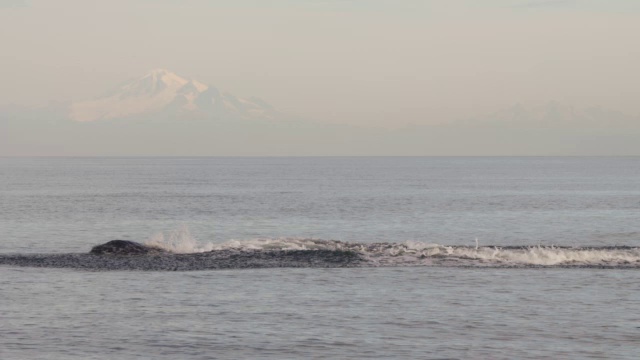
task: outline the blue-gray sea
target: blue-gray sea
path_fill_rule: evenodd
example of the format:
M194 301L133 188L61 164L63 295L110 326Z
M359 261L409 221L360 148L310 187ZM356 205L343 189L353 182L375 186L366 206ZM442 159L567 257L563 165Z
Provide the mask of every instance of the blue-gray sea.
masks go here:
M0 255L86 253L94 246L114 239L163 244L177 252L235 249L304 248L310 244L388 244L384 253L369 254L375 266L344 268L281 268L186 271L91 271L79 269L0 265L0 359L408 359L637 359L640 349L640 157L477 157L129 158L0 158ZM454 255L442 266L428 261Z

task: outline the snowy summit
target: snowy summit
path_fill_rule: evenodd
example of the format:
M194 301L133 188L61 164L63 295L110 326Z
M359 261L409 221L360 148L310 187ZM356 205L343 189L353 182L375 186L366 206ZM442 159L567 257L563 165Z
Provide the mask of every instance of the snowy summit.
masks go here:
M126 83L111 93L95 99L72 103L70 110L70 118L75 121L84 122L113 119L125 119L145 117L193 118L236 119L273 119L277 112L268 104L256 98L246 99L240 98L228 93L222 93L212 86L206 85L198 81L184 78L166 69L153 69L143 76Z

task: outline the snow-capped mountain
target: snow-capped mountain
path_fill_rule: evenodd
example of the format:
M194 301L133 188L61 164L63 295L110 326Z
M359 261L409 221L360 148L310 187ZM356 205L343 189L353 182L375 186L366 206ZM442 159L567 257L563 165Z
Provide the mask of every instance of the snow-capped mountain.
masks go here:
M243 119L274 119L278 114L276 110L268 104L258 98L243 99L228 93L222 93L216 88L194 80L184 78L164 69L154 69L141 77L124 84L111 93L96 99L71 103L70 109L70 118L75 121L84 122L112 119L120 119L158 117L181 119L188 118Z

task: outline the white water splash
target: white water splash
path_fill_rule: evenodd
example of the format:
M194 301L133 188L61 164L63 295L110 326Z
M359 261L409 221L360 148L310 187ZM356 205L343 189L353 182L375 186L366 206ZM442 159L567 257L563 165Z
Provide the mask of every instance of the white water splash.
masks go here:
M297 250L336 250L345 249L348 243L338 241L303 238L262 238L243 240L231 240L221 243L200 243L192 236L187 226L181 226L180 228L170 231L156 233L143 243L146 245L160 248L175 253L199 253L218 250Z
M187 226L184 225L179 228L165 233L161 232L155 234L145 241L145 245L160 248L175 253L199 253L214 250L214 246L212 243L200 244L191 234Z
M325 240L305 238L256 238L258 239L240 240L231 240L214 246L214 250L223 250L227 249L244 250L341 250L349 248L349 243L332 240Z
M578 247L572 248L548 246L501 247L485 246L449 246L417 241L406 241L402 243L353 243L334 240L326 240L306 238L263 238L243 240L231 240L221 243L199 243L191 234L185 225L176 230L157 234L146 241L145 245L158 247L174 253L199 253L211 251L226 250L246 251L252 250L346 250L358 252L375 266L436 266L440 265L455 266L590 266L606 265L610 266L625 265L640 266L640 248L623 247L619 248Z

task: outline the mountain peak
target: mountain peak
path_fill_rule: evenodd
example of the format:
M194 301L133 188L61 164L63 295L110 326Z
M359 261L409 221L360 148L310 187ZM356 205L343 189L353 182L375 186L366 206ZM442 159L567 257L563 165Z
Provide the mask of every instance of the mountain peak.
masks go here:
M129 83L130 87L136 87L143 86L141 87L152 88L149 90L153 90L157 88L174 87L179 87L183 86L190 81L168 70L159 68L151 70L144 75L136 81Z
M215 89L196 80L184 78L166 69L158 68L149 71L142 76L127 83L108 95L96 99L72 103L69 116L76 121L87 122L99 120L132 118L154 116L176 118L192 117L233 118L274 118L275 110L271 107L250 99L241 99L229 94L219 92ZM206 91L210 89L215 91Z
M141 78L145 78L149 77L159 79L167 78L172 79L180 79L184 81L188 81L186 79L169 70L160 68L156 68L149 71Z

